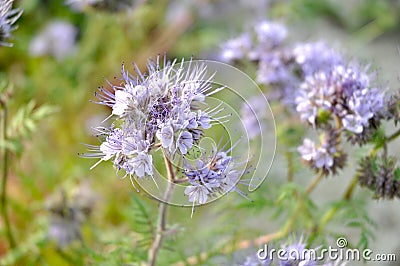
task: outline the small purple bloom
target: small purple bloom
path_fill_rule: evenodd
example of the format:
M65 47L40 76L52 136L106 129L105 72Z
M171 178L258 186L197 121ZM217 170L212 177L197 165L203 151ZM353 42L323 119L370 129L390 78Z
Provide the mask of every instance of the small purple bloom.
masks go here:
M185 154L192 148L193 144L193 139L192 134L186 131L183 131L179 136L177 142L177 146L182 154Z
M231 62L237 60L239 60L245 57L245 56L251 49L252 44L250 36L248 34L244 34L236 38L232 39L231 39L224 43L221 48L222 48L222 52L221 56L223 61Z

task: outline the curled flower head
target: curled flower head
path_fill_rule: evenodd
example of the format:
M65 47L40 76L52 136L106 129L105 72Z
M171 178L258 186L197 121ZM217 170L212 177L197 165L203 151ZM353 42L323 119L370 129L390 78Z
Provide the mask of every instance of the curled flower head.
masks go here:
M228 62L234 62L246 58L253 60L260 61L269 56L271 52L276 50L276 48L280 46L287 36L287 29L282 24L265 20L263 20L255 25L252 31L243 34L235 38L230 39L221 45L221 59Z
M333 119L329 120L329 116L335 116L340 120L342 125L349 135L353 137L353 141L362 144L372 136L371 132L374 132L384 115L386 108L384 102L385 97L384 92L376 88L370 87L370 80L367 74L356 67L345 67L341 65L337 65L328 72L318 72L313 75L308 77L302 85L299 93L296 99L296 109L302 120L316 127L326 127Z
M238 188L239 183L248 185L248 181L240 180L242 176L249 173L248 160L239 163L238 158L232 156L232 151L236 145L236 143L227 150L213 146L211 153L209 155L205 150L201 154L201 156L193 161L186 160L183 164L183 173L186 177L186 179L189 184L185 189L184 193L192 204L192 216L195 205L202 205L206 203L210 200L218 198L230 192L234 191L236 192L248 200L247 194L242 191Z
M241 191L237 189L236 185L243 174L242 170L238 169L237 167L239 163L232 156L228 155L230 150L226 151L213 151L210 156L203 156L203 158L199 158L194 166L186 163L184 173L187 177L190 184L185 190L185 195L189 196L189 201L194 203L205 204L208 198L223 195L231 191L236 191L243 195L244 195Z
M336 173L338 169L343 168L346 160L346 154L339 148L338 141L338 132L334 130L330 129L326 133L321 135L321 142L318 147L312 140L308 139L304 139L303 143L304 144L297 148L302 158L312 169L317 170L322 170L325 174Z
M291 74L287 66L279 53L269 53L268 55L264 55L262 60L259 63L257 74L257 81L262 84L269 85L281 85L287 82L292 80Z
M118 85L110 84L110 89L100 88L97 94L99 104L106 105L112 109L111 114L108 118L115 119L110 128L98 127L96 129L101 142L100 146L87 145L93 153L85 156L92 157L99 157L101 161L112 160L116 170L124 170L126 174L140 178L147 176L153 177L153 157L152 152L161 147L170 158L185 157L194 146L198 144L204 130L211 127L216 115L221 111L218 107L208 110L205 98L223 88L213 88L211 84L211 77L207 76L206 65L189 61L186 65L184 61L179 64L174 61L161 63L158 56L157 61L150 61L148 65L148 74L142 74L135 65L137 73L136 77L127 72L122 65L122 83Z
M288 34L286 27L279 23L273 22L268 21L264 20L255 25L255 30L258 42L259 42L262 47L263 45L263 49L270 48L270 49L275 47L281 44L286 38Z
M242 59L249 53L252 47L252 43L251 36L248 34L244 34L240 36L227 41L221 45L221 51L222 49L221 58L222 60L227 62L231 62Z
M344 64L343 57L324 42L301 43L291 46L285 45L285 41L288 35L288 29L282 24L266 20L264 20L255 24L251 31L245 33L236 38L230 40L222 45L221 57L230 62L246 59L257 63L257 82L266 86L270 89L269 94L269 98L281 101L285 105L291 109L295 109L298 103L295 97L304 97L301 93L298 95L299 88L306 79L318 72L328 73L335 66ZM313 124L316 116L317 107L312 103L305 102L299 109L304 113L303 118ZM310 82L317 83L321 87L323 84L317 80ZM325 79L330 79L330 75L326 75Z
M358 175L358 180L360 185L368 188L374 192L376 198L382 198L387 199L400 198L400 169L396 167L397 161L394 157L385 157L367 156L361 160L359 164Z
M22 14L22 10L20 9L12 9L13 0L3 0L0 4L0 46L7 46L11 48L12 44L7 42L7 41L11 36L11 32L16 29L16 25L15 27L14 24Z
M343 60L342 56L331 48L324 42L318 41L319 42L307 43L302 43L295 45L292 49L287 52L288 54L287 56L291 58L295 61L303 76L308 76L321 71L329 71L332 66L343 64Z

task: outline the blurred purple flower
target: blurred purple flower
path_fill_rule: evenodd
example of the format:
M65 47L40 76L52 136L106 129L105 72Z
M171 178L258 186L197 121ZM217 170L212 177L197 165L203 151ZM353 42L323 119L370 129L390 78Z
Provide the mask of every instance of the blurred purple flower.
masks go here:
M74 53L76 49L76 39L78 31L77 28L68 22L56 20L48 23L46 27L31 41L29 49L32 56L36 56L51 55L60 61Z
M231 39L222 44L221 47L222 52L221 54L221 58L223 61L230 62L237 60L243 59L250 51L252 47L252 43L251 38L249 34L244 34L236 38L232 39Z

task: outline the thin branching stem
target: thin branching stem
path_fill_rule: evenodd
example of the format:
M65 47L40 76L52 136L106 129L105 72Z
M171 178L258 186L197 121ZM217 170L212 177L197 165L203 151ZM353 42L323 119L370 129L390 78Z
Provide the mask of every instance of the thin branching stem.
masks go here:
M7 186L8 174L9 164L8 160L9 154L6 146L7 136L7 115L8 117L7 107L6 103L0 100L2 108L2 117L1 122L2 120L1 131L1 148L3 157L2 158L2 174L1 197L1 213L4 220L6 234L9 244L10 248L14 248L16 245L11 229L10 221L7 210L7 203L8 205L7 196Z
M400 136L400 129L398 130L391 135L387 137L386 142L387 143L392 141L396 139Z
M151 246L148 253L148 266L152 266L156 265L156 262L159 250L160 250L163 242L164 236L166 229L167 220L168 202L172 194L175 179L175 175L174 173L172 164L163 150L164 160L167 172L168 182L164 195L163 201L160 201L158 212L158 221L156 226L155 235Z
M322 216L322 217L318 225L318 231L319 231L323 230L324 226L332 219L339 209L340 208L336 205L332 207ZM348 187L343 195L342 199L345 201L350 201L352 197L354 191L356 187L358 180L357 176L354 176L352 180Z
M322 170L321 170L314 180L310 183L306 190L306 194L309 195L315 188L322 179L324 176L324 174Z
M289 182L293 182L294 176L294 166L293 155L290 151L286 151L285 155L287 159L288 164L287 177L287 181Z
M174 182L175 184L179 184L188 182L190 180L187 178L183 178L179 179L175 179Z

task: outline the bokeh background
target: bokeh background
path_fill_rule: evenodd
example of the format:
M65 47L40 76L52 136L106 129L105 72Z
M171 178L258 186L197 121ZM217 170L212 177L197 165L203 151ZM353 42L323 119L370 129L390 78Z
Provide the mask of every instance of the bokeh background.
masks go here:
M9 251L2 226L0 241L0 258L11 265L120 265L127 260L135 261L146 255L145 246L134 231L145 225L136 219L139 205L144 207L150 216L156 213L157 203L136 192L129 180L117 178L111 164L103 163L92 170L88 169L96 162L77 156L86 150L82 143L98 144L91 129L109 114L107 108L92 103L96 89L120 74L121 63L125 63L129 70L133 70L130 63L134 62L143 70L148 58L167 53L168 58L183 58L218 59L221 43L247 29L261 19L277 20L286 24L290 31L290 39L294 41L312 41L323 40L347 55L348 59L357 60L378 69L377 80L391 91L399 88L400 1L394 0L291 0L282 1L254 0L217 1L209 0L181 1L120 1L129 4L129 8L111 5L98 8L79 5L80 1L70 5L61 0L17 0L13 5L24 10L12 39L14 48L0 47L0 73L13 85L13 93L9 103L11 117L19 114L21 106L33 101L34 111L41 106L50 106L51 114L40 121L28 132L11 156L8 189L10 215L14 233L19 246L17 250ZM285 183L286 167L285 156L280 149L278 137L278 152L268 178L259 190L249 195L255 202L243 204L244 198L234 194L196 210L195 215L190 219L191 208L170 208L171 236L167 243L168 249L161 251L165 265L204 251L212 252L218 243L251 239L276 230L282 221L266 205L273 205L274 185ZM369 191L357 189L357 198L368 200L367 211L377 227L373 229L375 237L370 243L370 248L378 252L399 254L400 215L398 201L373 201ZM313 195L316 203L320 206L342 193L355 171L355 160L364 152L352 147L348 147L355 155L349 163L349 167L337 177L328 178ZM81 226L60 223L56 217L67 204L83 204L91 214ZM70 234L81 230L85 245L62 248L62 241L49 239L49 232L68 228ZM233 254L227 259L218 256L204 265L228 265L237 259ZM297 171L296 182L307 184L312 175L311 171ZM359 231L342 228L346 233L357 241ZM50 37L48 25L63 25L55 30L55 37ZM391 152L398 156L398 142ZM381 262L375 265L400 265ZM335 229L342 230L339 221ZM256 73L248 73L252 78Z

